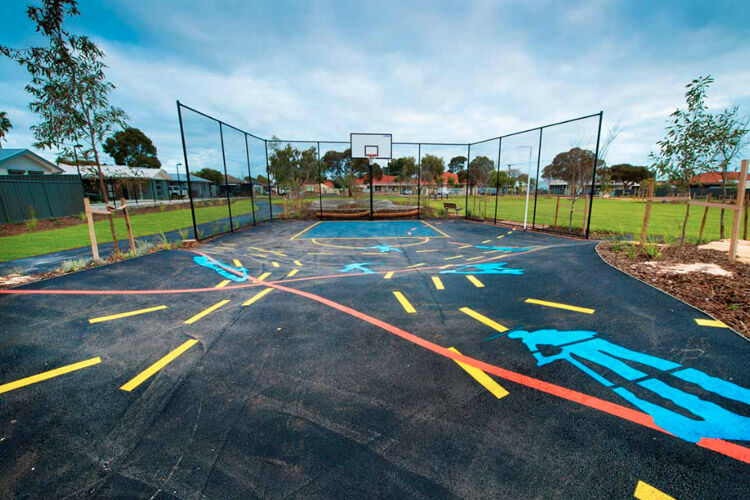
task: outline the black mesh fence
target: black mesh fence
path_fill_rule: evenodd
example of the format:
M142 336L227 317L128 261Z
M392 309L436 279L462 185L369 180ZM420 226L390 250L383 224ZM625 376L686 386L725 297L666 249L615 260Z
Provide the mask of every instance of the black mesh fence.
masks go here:
M597 163L602 114L590 115L472 143L393 142L391 159L377 159L372 166L364 159L352 159L349 141L306 141L262 138L229 125L178 102L186 171L190 179L190 198L197 239L201 239L276 218L333 218L464 217L491 223L499 223L588 237L594 195L597 189Z

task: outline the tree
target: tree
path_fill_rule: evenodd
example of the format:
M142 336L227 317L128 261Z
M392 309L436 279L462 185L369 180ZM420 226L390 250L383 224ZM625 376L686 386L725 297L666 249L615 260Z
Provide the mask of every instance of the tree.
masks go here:
M270 144L269 169L277 184L277 190L281 187L288 188L297 210L301 210L300 195L304 185L318 179L317 149L312 147L302 151L288 144L283 149L274 137Z
M16 61L30 73L32 82L25 87L32 98L29 108L40 116L40 123L31 128L36 140L35 146L41 148L62 148L65 153L70 153L72 145L80 140L87 143L88 148L84 152L84 160L93 152L100 186L105 203L110 206L99 156L98 146L114 127L124 127L126 118L124 111L109 104L109 93L116 87L107 81L104 73L103 52L87 37L72 34L62 27L65 18L80 15L75 0L44 0L41 7L28 6L27 15L36 25L36 30L47 39L48 45L23 49L12 49L4 46L0 47L0 53ZM111 212L108 218L116 256L120 254Z
M224 179L224 175L219 171L215 169L209 168L202 168L201 170L194 172L195 176L208 180L218 185L221 185L225 183Z
M0 149L2 149L2 141L5 140L7 141L6 137L8 133L12 127L11 121L7 118L5 111L0 111Z
M638 184L647 179L651 178L652 174L648 168L643 166L635 166L626 163L613 165L609 168L610 172L610 177L614 182L622 182L627 192L630 190L634 184Z
M469 186L486 185L491 173L494 169L494 162L485 156L477 156L469 163L468 174L468 179Z
M123 130L117 132L112 136L107 139L103 146L103 150L111 156L117 165L126 165L130 167L161 168L161 163L157 157L157 150L150 138L145 135L141 130L132 127L128 127Z
M728 167L732 160L739 155L747 144L746 137L749 131L750 117L739 117L739 106L735 106L730 109L726 109L721 113L714 117L712 129L713 129L712 140L715 153L719 160L722 177L721 185L723 198L726 199L727 195L726 188ZM724 209L722 208L720 214L720 238L723 239L725 230L724 219Z
M452 157L448 164L448 170L452 173L457 173L465 168L467 158L463 156L456 156Z
M686 85L687 90L685 96L687 109L676 109L670 116L670 122L666 129L666 138L657 142L659 153L651 153L650 157L657 173L668 178L676 183L681 191L689 193L689 183L693 177L703 172L713 170L716 156L713 146L713 118L707 110L705 102L709 86L714 81L710 75L705 77L698 77ZM684 243L686 228L689 215L690 205L687 205L680 240L680 246Z
M590 185L594 169L595 155L592 151L582 149L582 148L575 147L566 152L557 154L550 165L545 166L542 173L542 177L548 180L556 179L566 180L568 185L571 198L569 226L569 230L572 230L572 220L576 198L579 193L583 194L587 185ZM598 158L596 168L604 167L604 161Z
M431 154L427 154L422 158L421 165L421 175L422 183L427 185L434 184L439 180L442 182L442 176L445 171L445 164L443 158Z

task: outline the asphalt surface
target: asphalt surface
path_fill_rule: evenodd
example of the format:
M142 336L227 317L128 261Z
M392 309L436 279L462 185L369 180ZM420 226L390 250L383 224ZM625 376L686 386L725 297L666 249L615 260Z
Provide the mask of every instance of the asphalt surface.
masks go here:
M349 239L334 234L358 234L349 223L318 232L328 238L306 237L311 221L283 221L265 224L211 241L194 252L179 250L166 251L33 284L0 295L3 318L0 343L0 498L312 498L633 498L639 480L675 498L747 498L750 489L748 407L750 343L729 329L697 325L708 316L608 266L595 254L595 243L465 222L430 221L432 232L414 220L412 234L438 234L395 238ZM520 340L528 332L558 331L547 338L559 339L568 332L596 332L598 354L608 349L640 376L579 347L595 345L586 340L532 350ZM25 386L11 387L12 382L97 357L101 362ZM463 362L479 365L494 381L494 393L458 365L443 348L460 350ZM129 391L121 388L186 341L191 346ZM239 280L243 269L255 279L267 272L270 291L248 306L241 305L267 287L250 279L212 288L226 280L216 269ZM646 390L652 380L663 381L692 399ZM89 319L165 305L149 313L92 323ZM592 313L528 303L529 299L593 309ZM533 353L547 358L575 349L574 356L538 365ZM679 374L700 372L713 378L690 384ZM647 412L622 394L631 394L658 407ZM409 314L392 292L400 292L416 312ZM224 300L230 301L188 324L184 322ZM494 329L461 308L497 322ZM18 294L23 290L47 290L47 294ZM697 428L703 442L687 438Z

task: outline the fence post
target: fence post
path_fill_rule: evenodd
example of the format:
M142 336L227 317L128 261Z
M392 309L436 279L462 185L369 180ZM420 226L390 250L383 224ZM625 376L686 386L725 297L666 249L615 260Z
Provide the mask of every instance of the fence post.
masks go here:
M499 199L499 190L500 182L499 178L500 168L501 153L502 147L502 137L499 138L498 152L496 174L496 188L495 201L494 220L494 224L497 225L497 215Z
M177 106L181 138L182 146L186 170L187 186L190 204L193 227L194 231L193 236L195 240L199 240L195 212L195 207L193 197L188 160L181 110L181 105L178 99ZM210 194L210 186L209 188L209 196ZM137 203L137 195L136 197L136 205Z
M741 169L737 191L737 206L734 215L734 221L732 231L732 237L730 242L729 255L730 261L734 261L736 258L742 212L745 199L745 190L748 168L750 161L746 159L741 161Z
M257 224L255 212L254 199L254 184L252 178L250 162L249 150L248 139L247 133L243 133L245 141L247 162L248 172L248 181L250 184L250 190L251 204L253 219L253 225Z
M469 168L471 149L471 144L468 144L467 147L466 173L465 186L465 205L464 209L465 213L465 219L469 218L468 202L469 196L469 187L470 183L469 178Z
M228 181L227 172L225 152L223 136L223 129L222 122L218 121L219 125L220 137L222 152L222 156L224 171L225 185L227 202L229 219L230 232L233 232L233 221L232 217L231 204Z
M84 208L87 220L88 227L93 259L96 261L100 260L96 238L94 226L93 216L91 210L90 203L88 197L84 197Z
M127 230L130 247L132 252L135 252L135 246L133 234L129 215L125 199L123 196L120 201L121 201L121 207L123 211L124 216Z
M322 194L324 182L323 180L321 164L320 147L320 142L317 142L317 161L318 165L319 187L319 198L320 218L323 219L323 205Z
M699 231L698 240L698 244L700 244L702 240L702 237L704 230L706 222L709 209L708 205L704 209L704 213L702 219ZM706 202L710 202L711 196L709 193L706 197Z
M418 170L417 189L417 219L420 219L421 205L421 142L418 146L418 159L417 166ZM372 207L371 209L371 216L372 214ZM372 181L372 175L371 177L371 183ZM371 188L372 190L372 183ZM429 207L429 200L428 205ZM372 197L372 191L371 194Z
M556 228L557 228L558 217L560 200L560 196L557 196L556 201L555 215L554 220L553 227Z
M646 237L650 216L656 180L655 176L649 181L648 196L644 216L640 237L640 243L641 245L645 244Z

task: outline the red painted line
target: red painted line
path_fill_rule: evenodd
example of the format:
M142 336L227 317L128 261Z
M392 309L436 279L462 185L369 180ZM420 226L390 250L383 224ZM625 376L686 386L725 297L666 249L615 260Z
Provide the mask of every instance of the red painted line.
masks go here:
M656 425L650 415L564 387L495 366L461 354L456 353L390 324L341 304L314 294L290 288L274 283L266 283L271 287L310 299L362 320L435 353L458 362L464 363L501 378L595 409L670 435L670 433ZM697 445L750 464L750 449L723 440L703 438Z

